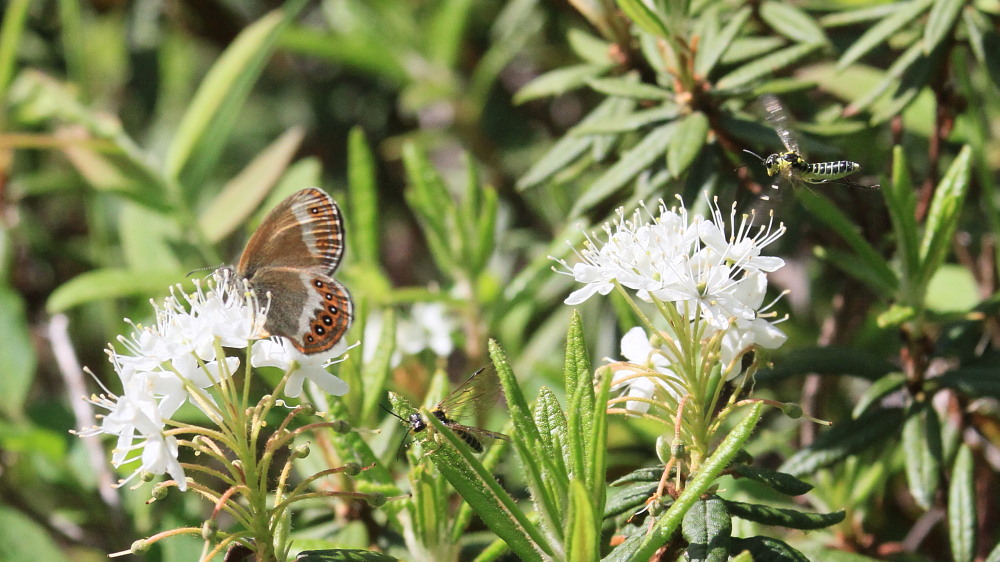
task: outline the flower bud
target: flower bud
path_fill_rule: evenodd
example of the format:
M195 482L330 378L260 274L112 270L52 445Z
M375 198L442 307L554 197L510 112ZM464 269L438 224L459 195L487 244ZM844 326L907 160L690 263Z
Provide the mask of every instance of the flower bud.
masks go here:
M349 476L354 476L358 475L361 471L361 465L356 462L349 462L343 466L343 473Z
M214 541L216 535L218 531L218 525L215 519L207 519L203 524L201 534L203 540L208 541Z
M346 434L352 430L351 424L344 420L333 420L330 426L334 431L340 434Z
M386 495L382 493L376 492L368 495L367 499L367 503L372 507L380 507L386 503L387 499Z
M303 444L294 448L293 452L293 456L300 459L305 458L310 454L310 448L308 444Z

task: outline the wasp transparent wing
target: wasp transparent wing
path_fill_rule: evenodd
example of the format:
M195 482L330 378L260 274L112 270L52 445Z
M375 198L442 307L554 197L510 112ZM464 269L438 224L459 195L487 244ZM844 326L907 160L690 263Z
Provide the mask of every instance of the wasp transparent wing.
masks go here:
M771 94L764 94L760 99L763 107L765 119L768 123L776 132L786 149L791 152L800 153L799 144L791 131L792 125L791 121L777 97Z

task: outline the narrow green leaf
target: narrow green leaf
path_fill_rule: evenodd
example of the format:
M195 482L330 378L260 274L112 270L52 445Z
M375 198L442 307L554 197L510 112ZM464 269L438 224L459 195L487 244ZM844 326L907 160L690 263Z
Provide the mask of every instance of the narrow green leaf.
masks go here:
M695 55L695 73L706 78L715 68L722 56L731 45L735 37L743 27L752 13L750 7L743 7L733 14L726 13L727 24L719 33L704 39Z
M180 271L184 267L177 255L176 241L181 238L180 229L175 217L165 213L155 211L146 206L127 200L122 202L119 218L118 229L126 269L137 270L171 270ZM204 264L211 267L220 264Z
M758 384L770 384L788 377L810 373L825 375L849 375L874 381L889 373L897 371L897 367L885 360L882 355L851 347L835 346L825 347L804 347L790 352L769 369L758 372L757 377Z
M611 138L617 138L618 134L637 130L649 125L674 119L678 114L678 107L670 102L648 109L643 109L630 113L613 115L586 123L582 123L572 128L568 134L574 136L597 135L606 135Z
M872 385L865 391L857 401L852 412L852 418L858 418L871 408L877 406L881 399L890 394L897 391L902 388L906 381L906 376L902 373L897 372L890 373L874 381Z
M28 322L25 312L25 304L22 296L5 286L0 286L0 355L3 359L4 376L0 378L0 393L5 397L0 407L6 419L19 420L23 418L25 401L34 379L37 366L37 358L28 328Z
M941 431L940 423L936 411L928 402L920 402L913 405L904 424L902 447L907 452L905 462L908 488L916 503L925 510L929 510L933 505L941 475L942 452Z
M760 6L760 16L772 29L798 43L811 43L815 42L828 43L829 41L821 27L804 11L792 4L785 2L771 1L763 2Z
M609 397L612 375L610 369L603 369L600 373L594 398L593 406L594 410L590 443L591 450L587 456L589 472L587 476L587 483L589 487L589 496L598 510L602 510L606 500L606 476L608 460L608 417L606 405Z
M634 73L626 76L611 78L598 78L587 81L588 86L600 93L610 96L614 96L644 100L666 101L674 99L674 94L668 90L650 84L646 84L638 81L638 76Z
M600 553L599 542L600 537L591 497L583 482L577 478L570 481L570 492L566 534L566 560L594 560L598 558Z
M553 477L569 481L567 467L569 460L569 441L567 420L566 416L553 392L547 386L542 386L537 397L534 410L534 421L539 430L545 456L551 459L557 471Z
M245 223L247 219L257 208L288 167L299 147L304 136L304 130L300 127L292 127L261 152L242 170L224 185L220 193L216 195L202 212L198 220L199 226L208 242L217 243L233 232L237 227Z
M864 239L857 226L835 206L828 199L823 198L808 190L798 190L798 196L803 205L810 213L836 232L845 243L853 250L858 262L857 266L862 267L871 273L870 277L878 283L874 288L877 294L883 294L888 291L893 293L898 286L898 279L883 256Z
M391 562L398 561L398 559L383 553L368 550L358 549L330 549L328 550L308 550L299 552L295 559L295 562Z
M728 560L730 547L732 526L730 515L727 510L727 503L714 494L703 498L698 498L684 516L681 527L683 536L688 543L686 554L688 560L700 562L724 562Z
M931 74L945 55L946 48L941 47L930 54L916 58L904 71L892 95L882 100L873 107L870 122L873 126L884 123L900 114L914 102L925 88L930 85Z
M612 487L622 486L633 483L658 483L662 476L665 466L661 464L656 466L641 468L637 469L613 481L610 485ZM672 470L671 476L674 474Z
M362 388L360 389L363 393L360 419L365 422L373 420L385 391L385 386L391 372L392 358L396 343L396 317L394 308L388 307L381 312L382 328L372 361L362 366Z
M750 413L736 425L688 483L685 489L669 509L656 521L652 530L643 537L642 541L631 555L632 559L641 560L649 559L657 549L668 541L689 509L706 492L726 466L735 458L751 435L763 412L763 403L757 403L750 407Z
M457 435L445 426L437 417L425 412L424 416L441 441L440 446L430 456L436 467L466 502L470 504L486 525L509 545L512 551L522 560L542 560L540 551L551 556L552 551L545 537L520 508L515 501L497 482L495 476L484 468L468 445Z
M748 551L754 561L806 562L810 560L800 552L781 540L764 536L755 536L747 538L733 538L731 552L735 554L744 551Z
M658 482L634 482L623 488L610 498L604 508L604 517L605 519L617 516L632 511L636 511L642 507L655 493L658 487Z
M55 533L25 514L20 510L2 504L0 508L0 544L3 544L3 555L6 560L44 560L48 562L64 562L70 560L62 551L54 538Z
M581 64L562 67L539 76L521 88L512 99L515 104L522 104L528 101L545 97L555 96L585 86L588 81L605 73L611 68L611 64Z
M477 272L485 271L495 252L497 239L497 227L499 200L497 190L491 186L483 186L479 188L481 199L481 204L479 209L478 218L471 233L472 251L472 258L470 270Z
M880 270L873 270L862 263L859 267L859 261L855 253L838 249L834 247L815 246L813 250L814 254L818 259L829 262L851 277L870 287L873 293L879 295L892 295L896 289L895 285L886 285L880 274Z
M645 31L657 37L661 37L665 38L670 36L667 26L659 14L652 9L646 3L641 0L616 0L617 4L627 16L641 28Z
M939 377L932 379L931 383L935 386L954 389L972 398L1000 398L1000 371L994 367L964 367L949 372Z
M171 285L185 281L185 272L177 271L140 271L108 268L91 270L81 274L64 283L52 292L46 304L46 310L51 314L62 312L79 305L101 300L122 298L128 296L139 296L165 293Z
M7 93L17 64L17 57L28 9L31 4L30 0L12 0L7 5L0 30L0 104L6 108Z
M791 475L765 468L742 464L733 464L729 469L735 476L747 478L761 483L780 493L795 496L805 494L811 490L814 486Z
M951 32L965 3L963 0L935 0L924 29L923 44L924 55L929 55Z
M903 271L900 277L901 283L906 284L917 276L919 267L918 238L919 234L915 218L916 208L916 200L915 191L908 170L908 161L902 146L897 145L893 149L893 162L891 182L883 190L898 247L898 252L903 258Z
M892 3L877 5L860 7L856 9L851 9L831 12L820 17L818 21L820 25L826 28L847 26L881 20L892 15L898 9L897 4L903 3Z
M540 158L529 169L522 178L518 179L517 188L523 190L540 184L564 168L585 153L592 145L595 139L592 135L578 136L567 134L558 141ZM608 98L600 104L583 119L575 128L583 129L596 122L608 119L614 119L631 111L635 104L635 100L619 98Z
M380 263L379 247L380 221L377 184L374 158L365 138L364 131L359 127L353 127L350 132L348 142L348 159L347 170L351 212L350 217L351 222L363 227L351 230L351 250L356 260L366 267L378 268Z
M501 347L492 338L488 344L491 359L495 367L503 389L511 419L515 428L516 437L513 442L525 469L525 476L542 520L542 524L552 531L561 534L563 526L563 502L568 495L567 482L548 477L557 473L552 465L553 461L545 455L539 430L535 424L530 409L511 368ZM545 552L552 552L546 542L542 548Z
M451 68L455 66L458 56L462 51L462 43L466 29L470 22L469 13L473 4L472 0L444 0L433 7L434 13L425 29L426 47L425 51L429 59L445 68Z
M582 59L593 64L607 64L610 60L610 54L613 48L612 44L578 28L572 27L567 31L566 36L567 42L572 52Z
M796 476L807 474L840 461L852 454L865 450L877 443L898 433L904 417L900 408L886 408L871 410L859 418L837 423L829 430L825 432L810 446L797 452L783 463L779 470Z
M684 173L701 151L706 142L709 129L709 121L707 116L698 110L679 120L676 131L669 143L666 158L668 169L674 177L679 177Z
M723 500L730 515L769 526L780 526L802 530L812 530L824 528L842 522L847 514L843 510L831 513L809 513L796 510L727 500Z
M652 130L638 143L621 155L619 160L589 186L578 199L571 213L571 217L577 217L602 201L628 182L662 156L666 150L676 130L676 123L672 122Z
M581 317L574 309L567 334L566 351L564 367L564 387L567 393L568 416L568 441L571 463L569 467L575 478L589 478L588 469L592 450L590 441L592 436L594 418L595 400L590 363L586 348Z
M950 544L953 559L957 562L970 562L974 559L976 550L977 512L976 498L975 469L973 453L967 444L963 444L960 448L956 457L952 472L948 498L948 525Z
M175 181L184 173L190 188L200 187L206 174L218 157L233 125L242 113L244 102L270 55L280 33L305 4L305 0L295 0L285 4L282 9L270 13L242 31L211 68L199 87L180 122L164 159L164 174Z
M384 35L377 35L364 29L334 33L309 25L291 25L279 36L279 46L287 51L316 58L333 63L338 66L345 66L389 84L392 88L401 88L413 81L404 62L398 59L406 57L395 51L391 43L385 41Z
M854 99L843 111L847 114L857 114L867 110L870 106L891 88L899 86L900 78L908 68L922 58L922 50L920 41L914 41L903 53L896 58L882 76L882 80L869 90L864 95Z
M789 66L805 58L823 47L823 42L813 42L809 43L798 43L754 60L749 63L734 70L719 80L717 84L718 89L725 90L736 89L762 77L772 75Z
M931 6L933 0L912 0L908 2L891 4L892 14L881 17L877 23L869 28L844 51L837 64L837 69L842 70L858 60L880 44L889 40L892 36L918 17Z
M956 158L937 187L928 211L924 235L919 251L921 263L920 267L919 286L925 288L930 279L944 260L950 247L970 184L972 149L966 144Z
M986 556L985 562L1000 562L1000 542L998 542L991 552Z

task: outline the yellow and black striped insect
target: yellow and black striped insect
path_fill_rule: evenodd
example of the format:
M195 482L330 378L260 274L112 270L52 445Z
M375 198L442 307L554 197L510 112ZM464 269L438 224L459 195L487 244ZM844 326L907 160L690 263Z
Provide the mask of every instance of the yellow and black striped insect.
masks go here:
M763 162L769 177L779 177L771 186L771 191L762 194L760 199L765 202L780 199L781 180L793 186L805 184L843 183L849 185L877 188L879 185L863 186L845 178L860 169L860 163L846 160L812 163L807 161L802 155L797 141L791 131L789 119L776 96L765 94L761 99L767 122L776 132L787 151L770 155L765 158L749 150L743 150Z
M428 412L438 420L479 454L484 450L484 441L492 439L509 440L508 435L458 423L455 419L468 412L468 406L486 407L491 406L498 396L500 391L499 381L494 369L485 367L476 371L465 381L450 393ZM408 430L416 434L424 431L430 426L427 420L420 412L414 412L405 419L390 411L394 415L409 426Z

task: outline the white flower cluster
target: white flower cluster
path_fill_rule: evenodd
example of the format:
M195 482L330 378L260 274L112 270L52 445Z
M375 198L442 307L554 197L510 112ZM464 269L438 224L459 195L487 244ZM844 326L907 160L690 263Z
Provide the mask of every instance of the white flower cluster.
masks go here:
M92 403L109 411L100 417L101 425L79 431L80 436L108 434L118 437L111 463L116 467L141 459L141 465L123 484L142 472L157 474L169 473L182 491L187 487L183 469L178 460L178 441L167 427L171 417L187 400L199 407L212 419L221 421L215 399L205 390L229 379L240 366L240 358L221 355L222 347L244 349L251 344L251 365L256 366L275 366L286 370L294 363L297 367L286 383L285 394L294 398L300 394L304 380L308 378L331 394L343 395L347 390L347 384L325 370L331 358L343 353L346 347L339 344L329 353L306 356L300 354L287 342L263 338L267 307L261 305L255 295L229 281L226 272L217 273L204 285L197 282L194 293L182 293L178 284L160 306L153 303L156 315L155 326L146 327L129 322L134 328L130 336L117 338L126 351L120 354L110 345L107 351L110 361L122 384L122 395L107 394L90 398Z
M579 252L580 262L571 267L561 262L582 286L564 301L571 305L580 304L595 294L606 295L618 284L645 302L671 303L692 322L703 322L708 328L702 334L703 341L722 331L721 361L726 366L753 345L774 349L787 338L772 322L774 314L766 312L773 303L763 306L767 285L766 273L775 271L785 264L781 258L761 255L762 249L785 233L784 225L751 226L745 215L737 222L735 204L729 216L730 234L726 234L727 223L717 203L710 202L712 214L707 218L699 214L690 217L685 207L669 208L661 201L655 214L644 208L627 217L620 209L617 220L604 226L606 241L588 237L583 250ZM631 362L664 375L654 380L632 377L615 386L628 388L629 397L650 398L656 385L677 396L669 381L678 377L668 366L671 362L661 351L655 352L644 330L636 327L622 339L622 352ZM649 403L629 401L627 409L645 411ZM730 375L740 374L737 365ZM674 337L668 331L661 336ZM651 220L643 221L643 213Z
M455 316L442 302L419 302L413 304L409 317L400 317L396 324L395 344L390 363L393 368L402 362L404 356L412 356L418 354L428 348L438 357L448 357L454 349L453 334L457 332L460 326ZM368 317L364 333L364 360L367 364L374 359L378 350L378 345L383 327L382 314L377 312Z

